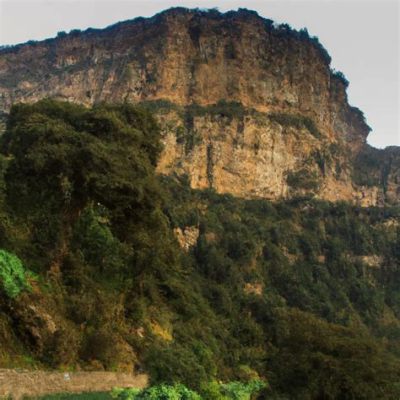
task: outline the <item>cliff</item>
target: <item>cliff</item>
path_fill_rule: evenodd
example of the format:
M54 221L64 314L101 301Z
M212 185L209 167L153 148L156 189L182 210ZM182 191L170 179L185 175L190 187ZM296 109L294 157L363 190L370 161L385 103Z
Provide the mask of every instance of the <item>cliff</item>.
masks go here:
M52 97L90 105L102 101L113 102L126 101L143 104L156 112L162 127L165 147L158 166L159 173L188 175L193 188L213 187L219 193L231 193L240 197L287 198L299 195L310 195L329 200L347 200L369 205L399 202L399 170L400 150L395 148L379 152L365 144L369 129L361 112L348 104L346 93L347 82L343 75L330 70L330 57L324 48L304 30L299 32L260 17L255 12L244 10L222 14L216 11L202 11L177 8L168 10L148 19L140 18L119 23L103 30L73 31L42 42L30 42L0 51L0 111L4 117L14 102L32 102L44 97Z
M103 30L77 31L38 43L28 43L0 51L0 108L4 123L11 107L6 133L1 137L0 166L0 367L60 369L64 371L107 370L149 374L150 383L177 382L205 392L204 398L213 397L218 381L238 394L241 383L262 379L271 387L262 397L299 399L400 399L400 264L399 207L389 206L399 202L400 163L399 148L373 149L365 143L369 130L361 112L347 103L345 76L331 71L329 56L317 40L244 10L224 14L174 8L152 18L123 22ZM51 100L35 102L45 96L66 100L94 107ZM34 103L12 106L17 101ZM363 208L357 205L386 205Z

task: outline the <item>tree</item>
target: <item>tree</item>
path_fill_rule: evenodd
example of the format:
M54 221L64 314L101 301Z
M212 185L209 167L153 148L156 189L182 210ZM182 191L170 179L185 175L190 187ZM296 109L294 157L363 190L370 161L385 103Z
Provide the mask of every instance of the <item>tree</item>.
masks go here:
M146 220L145 228L153 224L159 224L161 195L154 172L156 161L161 149L158 126L153 118L147 112L127 104L117 105L99 105L89 109L82 106L50 100L44 100L32 105L22 104L15 105L11 110L6 132L3 139L3 152L12 158L5 176L8 203L17 214L31 221L33 231L40 239L43 252L54 251L54 263L60 263L68 250L73 227L84 209L90 206L102 207L108 210L114 234L123 241ZM118 229L119 221L125 221L124 229Z

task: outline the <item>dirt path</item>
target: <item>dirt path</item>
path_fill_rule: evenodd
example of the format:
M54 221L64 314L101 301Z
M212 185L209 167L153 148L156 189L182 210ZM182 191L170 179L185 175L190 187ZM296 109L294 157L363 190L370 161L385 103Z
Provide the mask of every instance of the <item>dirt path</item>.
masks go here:
M36 396L53 393L62 393L69 392L74 393L94 391L106 391L116 387L133 387L142 388L148 385L148 376L144 374L140 375L133 375L121 373L107 372L80 372L66 373L46 371L30 371L26 370L20 371L5 369L0 369L0 398L12 395L12 399L19 400L26 396Z

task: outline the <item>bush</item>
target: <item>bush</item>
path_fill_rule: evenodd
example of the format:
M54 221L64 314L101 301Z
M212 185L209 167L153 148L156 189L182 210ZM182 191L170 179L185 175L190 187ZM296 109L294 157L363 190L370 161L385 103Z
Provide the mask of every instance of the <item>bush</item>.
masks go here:
M220 385L216 381L212 381L212 382L203 383L201 386L201 394L204 400L229 400L229 398L225 395L221 393L221 389Z
M347 88L349 84L349 82L348 80L342 72L340 71L333 70L332 72L332 76L342 82L345 87Z
M266 383L260 380L253 380L247 383L243 383L238 381L230 382L226 384L221 384L221 392L225 394L229 399L236 400L250 400L252 396L266 387Z
M113 398L120 400L209 400L250 400L252 396L267 387L266 383L260 380L253 380L246 383L236 381L223 384L219 384L214 381L202 385L201 392L201 396L197 393L189 389L182 384L168 385L163 384L151 387L143 390L135 389L125 389L117 388L113 390L112 394Z
M85 262L95 267L97 271L100 271L114 280L116 280L121 277L126 267L130 250L128 246L124 245L111 233L109 217L106 209L103 213L101 207L92 205L83 211L74 228L74 232L73 243L83 256Z
M223 384L219 384L214 381L203 385L201 389L201 394L205 400L250 400L252 397L263 389L267 387L267 385L265 382L258 379L254 379L246 383L237 381L230 382Z
M113 397L119 400L201 400L201 397L196 392L192 391L185 386L181 384L176 384L172 386L162 384L148 388L143 390L133 389L114 389L113 394L112 392Z
M0 282L4 291L9 298L13 298L17 297L22 290L30 288L26 278L26 272L22 263L20 259L15 255L4 250L0 250Z

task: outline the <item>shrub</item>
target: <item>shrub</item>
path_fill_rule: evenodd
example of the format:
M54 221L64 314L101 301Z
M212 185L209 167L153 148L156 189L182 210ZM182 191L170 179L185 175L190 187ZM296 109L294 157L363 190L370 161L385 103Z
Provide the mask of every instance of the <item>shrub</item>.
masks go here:
M8 297L13 298L19 295L22 290L30 288L26 278L26 272L22 263L20 259L15 255L4 250L0 250L0 281L2 288Z
M205 383L201 386L201 391L202 397L206 400L229 400L229 398L225 395L221 393L221 386L216 381L213 381Z
M220 116L225 117L231 120L235 118L241 119L252 110L247 109L239 102L231 101L227 101L223 99L216 103L208 106L200 106L196 104L192 104L186 107L186 113L192 117L197 116L203 116L209 114L216 116Z
M332 76L336 78L341 81L346 88L348 87L349 83L349 82L343 73L340 71L333 70L332 72Z
M114 389L113 393L113 397L117 399L126 400L201 400L200 395L181 384L176 384L172 386L162 384L162 385L153 386L149 388L144 390L130 389Z
M114 388L111 394L112 398L122 400L132 400L137 399L138 395L143 391L141 389L133 388L125 388L127 389L121 388Z
M202 396L181 384L169 385L162 384L142 390L136 389L129 389L115 388L112 393L112 397L119 400L208 400L250 400L252 396L268 386L261 380L256 379L245 383L237 381L231 382L224 384L219 384L214 381L202 385L201 391Z
M236 400L250 400L252 396L263 389L267 386L265 382L260 380L256 379L246 383L236 381L221 385L221 390L229 399Z
M102 216L102 210L100 206L91 205L84 210L81 215L74 228L74 236L73 241L77 249L79 249L84 258L84 261L96 267L97 270L105 273L111 278L117 279L122 273L126 267L130 250L127 245L123 245L111 232L109 219L107 213L107 209Z
M219 384L214 381L203 385L201 389L202 396L206 400L250 400L252 396L258 393L263 389L267 387L267 384L263 381L258 379L254 379L246 383L237 381L230 382L223 384Z

